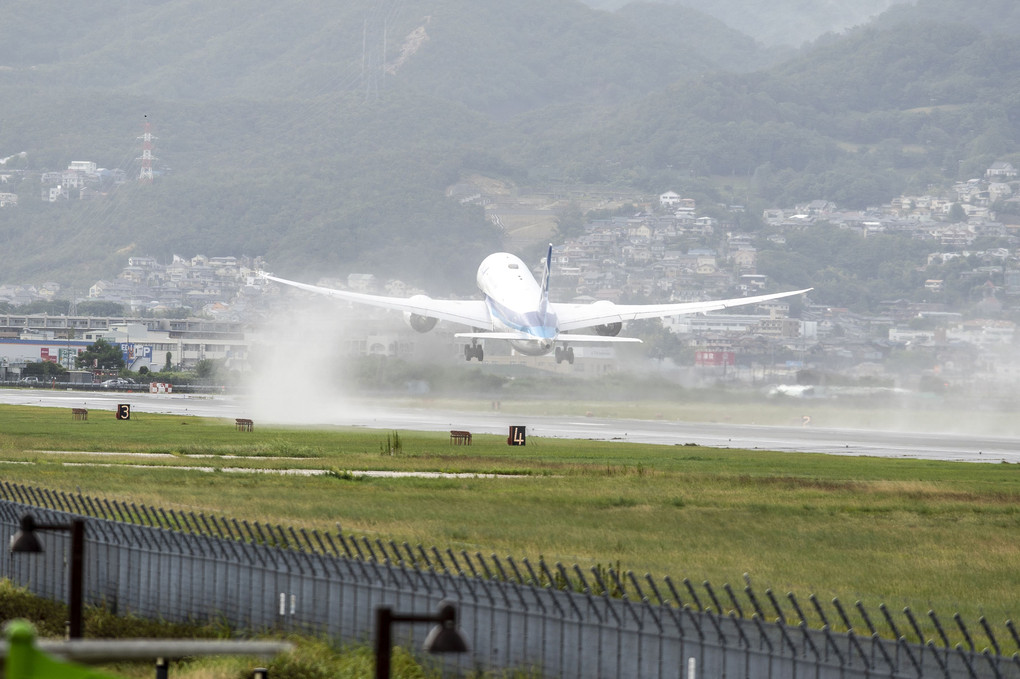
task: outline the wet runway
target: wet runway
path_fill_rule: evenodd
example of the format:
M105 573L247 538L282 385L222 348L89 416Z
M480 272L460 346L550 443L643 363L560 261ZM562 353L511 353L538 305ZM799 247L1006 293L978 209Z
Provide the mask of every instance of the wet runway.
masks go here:
M458 429L506 436L510 425L524 425L529 436L579 439L612 440L671 445L694 444L719 448L736 448L849 455L997 463L1001 462L1020 463L1020 439L989 436L894 432L828 428L610 419L591 417L519 416L500 413L375 406L370 410L361 410L355 405L346 404L325 410L302 424L354 426L376 429L439 431ZM252 405L236 396L195 396L171 394L80 392L44 390L1 389L0 403L114 411L118 403L130 403L133 411L221 418L252 417Z

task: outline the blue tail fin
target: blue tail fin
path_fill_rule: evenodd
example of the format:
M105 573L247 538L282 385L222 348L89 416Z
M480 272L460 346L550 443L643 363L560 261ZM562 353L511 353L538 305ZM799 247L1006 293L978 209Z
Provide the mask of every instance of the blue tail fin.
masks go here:
M550 243L547 255L541 285L541 295L539 303L539 312L540 318L545 319L548 306L550 285L551 269L551 262L553 247Z

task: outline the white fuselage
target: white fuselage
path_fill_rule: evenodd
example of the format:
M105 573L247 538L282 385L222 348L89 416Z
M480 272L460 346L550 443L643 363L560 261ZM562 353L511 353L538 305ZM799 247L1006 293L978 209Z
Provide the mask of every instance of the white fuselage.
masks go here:
M493 331L520 334L520 338L509 340L514 349L522 354L536 356L548 354L553 350L558 333L555 313L544 308L543 300L544 292L521 259L509 253L496 253L484 258L477 272L477 285L483 294L492 320Z

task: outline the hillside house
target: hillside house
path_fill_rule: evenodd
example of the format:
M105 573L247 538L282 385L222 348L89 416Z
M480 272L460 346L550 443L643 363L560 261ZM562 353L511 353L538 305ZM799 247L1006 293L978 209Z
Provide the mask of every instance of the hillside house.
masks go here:
M696 210L696 203L694 199L687 198L681 199L675 204L674 216L681 221L692 220L694 219Z
M97 167L96 163L89 161L71 161L67 169L72 172L93 175L97 174Z
M643 222L638 223L629 224L628 231L628 237L632 243L646 243L651 239L652 231L648 224Z
M69 198L67 191L61 186L54 186L42 190L42 200L49 202L56 202L60 200L65 200Z
M814 218L826 217L836 210L837 206L833 202L822 200L815 200L808 203L797 205L796 208L797 212Z
M1010 163L1001 161L997 161L986 170L985 177L991 181L1007 181L1011 179L1015 179L1018 175L1017 169Z
M708 235L712 233L716 224L715 218L707 216L703 216L695 219L694 224L695 229L702 235Z
M629 264L636 265L647 264L653 260L652 252L649 248L641 245L628 245L621 248L621 253L625 261Z
M112 281L100 280L89 288L89 299L100 299L122 303L129 302L137 293L139 289L137 285L128 280L122 279Z
M756 270L757 252L753 247L749 246L745 248L743 247L735 251L732 255L733 262L737 269L743 272L752 272Z
M988 188L989 200L993 203L999 200L1009 199L1013 193L1012 187L1008 183L1000 182L990 182Z
M738 288L744 295L751 295L760 294L764 290L767 283L767 277L762 274L744 274L740 276Z
M716 274L718 270L718 266L714 255L709 255L706 254L697 256L697 264L696 273L700 276L708 276Z

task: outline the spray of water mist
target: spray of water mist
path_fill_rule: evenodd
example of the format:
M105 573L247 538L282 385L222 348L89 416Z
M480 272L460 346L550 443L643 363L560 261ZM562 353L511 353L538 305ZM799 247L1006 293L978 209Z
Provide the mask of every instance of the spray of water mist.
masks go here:
M288 294L287 301L259 331L251 351L253 370L249 380L250 412L261 421L288 424L347 424L370 421L379 415L344 377L350 354L345 339L364 335L365 315L380 313L328 300ZM797 418L789 421L799 426L809 415L814 426L842 428L846 427L893 431L933 431L1008 436L1016 436L1016 423L1004 424L1000 413L973 406L960 413L958 400L940 404L906 391L901 397L877 392L865 397L847 392L844 397L857 396L846 402L834 398L770 399L776 405L784 404L796 411ZM733 390L716 388L715 379L687 366L673 365L671 361L649 359L641 347L618 351L618 368L635 382L645 379L671 382L689 393L672 395L682 400L699 399L697 389L710 388L712 401L723 406L728 393L733 396L731 419L740 410L758 411L747 389L765 399L763 384ZM459 373L474 367L464 364L449 334L440 329L414 338L417 360L430 368L422 372L436 378L438 373ZM556 396L589 404L594 396L590 380L576 380L576 393L567 387L575 381L559 379ZM494 358L508 349L497 343L486 346L487 355ZM931 412L954 408L954 417L939 417ZM398 315L388 314L396 325L402 326Z
M302 300L297 296L287 296L290 303L277 310L256 332L251 351L252 370L247 379L248 406L253 417L266 422L295 425L341 423L352 415L357 403L343 382L344 340L349 322L348 308L332 301Z

